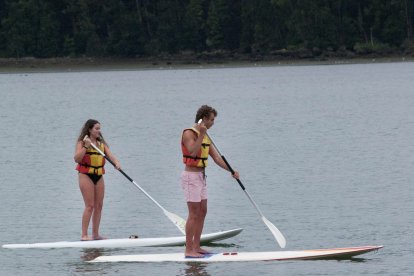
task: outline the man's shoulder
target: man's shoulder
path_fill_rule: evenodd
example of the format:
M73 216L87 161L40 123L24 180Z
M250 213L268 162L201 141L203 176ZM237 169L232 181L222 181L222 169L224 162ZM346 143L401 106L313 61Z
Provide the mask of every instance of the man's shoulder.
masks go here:
M192 137L197 136L197 131L193 128L187 128L183 130L183 136L190 136Z
M197 133L197 130L193 127L188 127L190 128L186 128L182 131L185 132Z

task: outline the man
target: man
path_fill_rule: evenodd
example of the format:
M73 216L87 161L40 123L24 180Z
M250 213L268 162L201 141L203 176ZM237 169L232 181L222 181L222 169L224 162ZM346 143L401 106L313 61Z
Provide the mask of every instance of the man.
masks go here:
M205 169L208 163L208 156L211 156L215 163L222 168L230 172L229 169L217 151L211 144L211 142L206 133L214 124L215 117L217 116L217 111L213 108L207 105L203 105L198 109L195 120L195 125L191 128L186 129L183 131L181 144L185 168L181 176L181 182L187 203L189 213L186 224L186 243L185 256L189 258L200 258L209 253L200 247L200 239L204 224L205 217L207 213L207 191ZM233 177L239 179L239 173L235 171ZM201 123L197 124L201 118Z

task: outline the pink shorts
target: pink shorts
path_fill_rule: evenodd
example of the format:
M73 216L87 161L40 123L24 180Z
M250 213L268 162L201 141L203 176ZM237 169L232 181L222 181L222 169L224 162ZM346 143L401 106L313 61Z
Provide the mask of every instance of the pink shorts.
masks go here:
M193 172L183 171L181 175L181 183L184 194L187 202L200 202L207 199L207 186L205 177L203 172Z

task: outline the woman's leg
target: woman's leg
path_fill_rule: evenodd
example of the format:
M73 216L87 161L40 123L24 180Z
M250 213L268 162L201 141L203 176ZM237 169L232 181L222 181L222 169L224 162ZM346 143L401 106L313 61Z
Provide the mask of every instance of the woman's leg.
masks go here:
M102 239L104 238L99 235L99 229L101 218L103 204L105 187L104 183L104 179L102 176L94 187L95 189L94 194L95 192L94 209L92 220L93 224L92 225L92 238L96 240L97 239Z
M82 218L82 233L81 240L88 240L92 239L88 236L88 230L89 224L94 208L95 194L94 189L95 189L94 185L92 181L87 175L80 173L79 174L79 185L83 198L85 206Z

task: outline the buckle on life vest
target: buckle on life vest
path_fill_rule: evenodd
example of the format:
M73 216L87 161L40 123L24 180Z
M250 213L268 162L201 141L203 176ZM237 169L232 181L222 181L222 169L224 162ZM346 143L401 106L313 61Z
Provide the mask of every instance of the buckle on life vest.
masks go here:
M199 157L195 156L195 157L193 156L183 155L183 158L192 159L195 161L198 160L202 160L203 167L206 167L205 161L209 160L208 159L208 157Z
M105 167L103 166L93 166L88 164L82 163L78 163L80 166L88 168L93 168L94 170L94 174L98 174L98 170L101 168Z
M202 160L204 161L209 159L205 157L199 157L195 156L195 157L193 156L183 155L184 158L187 158L195 160Z

